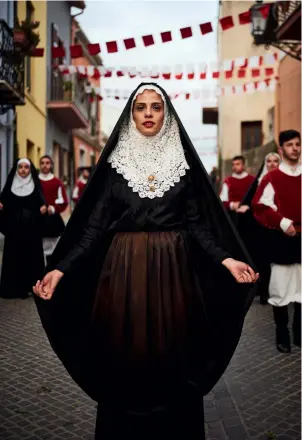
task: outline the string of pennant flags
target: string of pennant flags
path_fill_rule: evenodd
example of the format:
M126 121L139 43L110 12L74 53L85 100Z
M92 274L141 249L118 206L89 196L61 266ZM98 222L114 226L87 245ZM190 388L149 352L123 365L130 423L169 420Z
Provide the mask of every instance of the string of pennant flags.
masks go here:
M245 78L248 74L253 78L261 76L270 77L274 76L275 72L274 65L278 59L278 54L275 53L262 56L254 56L249 58L239 57L233 60L227 60L221 63L214 62L208 63L188 64L184 66L180 64L173 67L165 66L161 67L156 65L151 67L106 67L102 66L98 67L93 66L65 65L53 66L63 75L69 75L77 73L83 78L89 77L94 79L105 78L118 78L125 77L134 78L141 77L139 78L163 79L167 80L174 79L178 80L185 79L199 79L203 80L209 78L219 79L223 74L225 79L230 79L234 77Z
M107 54L117 53L123 46L127 51L136 48L139 40L146 48L154 45L157 43L168 43L173 41L173 36L172 31L165 31L160 33L160 36L155 37L152 33L138 38L129 38L123 39L123 45L116 40L107 42L101 45L98 43L93 43L87 44L86 49L90 55L95 56L105 51L105 46ZM239 25L245 25L251 23L251 11L249 10L239 14L236 18L230 15L219 19L219 25L222 31L226 31L232 29L236 24L236 20ZM79 58L83 57L84 51L82 45L76 44L69 47L70 54L71 58ZM66 55L66 48L63 46L53 46L51 49L53 59L64 58ZM214 32L214 27L211 22L206 22L199 25L199 32L202 36ZM179 34L182 39L190 38L194 36L193 25L179 29ZM259 10L264 19L268 17L270 6L268 5L263 5ZM44 57L44 48L37 48L32 52L32 56L40 57Z
M260 82L259 80L243 84L229 85L223 87L213 88L195 89L190 92L186 91L170 92L169 96L171 100L175 100L179 98L183 98L186 100L192 99L213 100L220 96L225 96L234 94L237 95L244 93L253 93L257 91L274 91L278 77L266 78ZM86 87L86 92L89 96L90 101L93 102L95 98L99 101L106 99L114 99L116 100L129 99L131 92L130 90L109 89L109 88L102 89L89 86L90 87Z

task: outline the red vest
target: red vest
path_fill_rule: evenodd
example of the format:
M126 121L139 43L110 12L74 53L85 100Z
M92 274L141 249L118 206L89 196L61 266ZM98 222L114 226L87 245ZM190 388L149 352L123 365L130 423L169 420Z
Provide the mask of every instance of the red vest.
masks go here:
M246 194L249 188L254 181L254 176L248 174L246 177L242 178L236 178L232 176L227 177L223 182L227 184L229 192L229 202L241 202Z

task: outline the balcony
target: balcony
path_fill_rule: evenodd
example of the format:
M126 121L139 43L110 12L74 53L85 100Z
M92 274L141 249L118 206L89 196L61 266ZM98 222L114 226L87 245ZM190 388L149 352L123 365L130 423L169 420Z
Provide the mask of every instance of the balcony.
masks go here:
M277 14L278 27L276 31L276 36L278 40L295 40L293 41L301 40L301 1L280 1L276 3L276 16Z
M88 121L90 109L90 105L83 81L77 78L77 74L70 75L70 81L64 81L61 75L54 71L51 73L51 89L50 100L47 105L48 112L52 118L60 126L63 131L67 131L75 129L79 129L88 128L89 124Z
M3 111L4 108L8 109L17 105L25 105L24 94L24 56L15 49L14 42L13 32L4 20L0 20L0 105Z

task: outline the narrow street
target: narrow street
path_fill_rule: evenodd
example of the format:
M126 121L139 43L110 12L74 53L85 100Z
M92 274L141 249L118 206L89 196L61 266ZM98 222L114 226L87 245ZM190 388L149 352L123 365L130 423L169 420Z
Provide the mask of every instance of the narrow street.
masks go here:
M96 405L73 383L52 351L40 323L32 298L25 300L0 300L0 440L68 440L93 440ZM300 350L295 347L290 355L281 355L274 348L274 332L270 307L259 306L257 299L248 315L241 341L232 362L223 378L217 385L211 394L205 397L205 415L208 440L295 440L300 440ZM272 432L275 436L268 436L268 431Z

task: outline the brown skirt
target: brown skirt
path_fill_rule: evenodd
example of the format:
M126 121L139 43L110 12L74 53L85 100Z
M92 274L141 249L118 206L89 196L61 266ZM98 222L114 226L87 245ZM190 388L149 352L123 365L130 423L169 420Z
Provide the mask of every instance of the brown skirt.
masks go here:
M187 237L183 231L171 231L169 232L158 232L116 233L103 265L96 294L93 312L93 326L98 335L100 355L103 364L109 373L119 371L114 377L115 388L118 393L128 385L126 394L133 396L133 390L141 390L141 396L147 399L152 394L156 401L159 396L170 392L177 384L186 382L186 371L194 362L196 350L201 351L202 327L203 322L201 296L195 281L191 262L189 258ZM112 375L108 380L112 380Z

